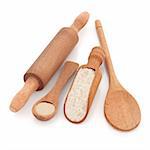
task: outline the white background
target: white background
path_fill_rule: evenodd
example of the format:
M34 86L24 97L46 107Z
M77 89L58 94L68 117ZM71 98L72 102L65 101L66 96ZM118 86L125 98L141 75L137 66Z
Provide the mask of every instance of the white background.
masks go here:
M121 150L134 149L138 150L145 149L150 149L150 130L150 97L149 93L150 75L150 70L149 68L150 62L150 7L149 0L74 0L56 0L52 1L48 0L0 0L0 92L0 116L1 120L0 125L0 149L3 150L55 150L59 149L64 150L86 149L89 150ZM12 113L9 109L9 105L13 96L23 85L23 75L28 68L34 61L61 27L70 25L76 16L81 12L86 10L91 14L90 19L87 25L79 34L80 40L68 59L76 61L81 64L85 64L92 47L99 45L95 30L94 23L95 19L101 19L109 46L111 55L116 73L120 81L124 86L137 100L140 106L142 114L142 120L140 125L134 130L130 132L120 132L110 126L105 119L103 112L103 106L108 86L108 80L104 64L101 68L103 73L103 77L90 112L87 118L82 124L76 125L71 123L66 120L63 114L63 107L64 99L71 82L66 87L61 94L58 114L51 120L46 122L42 122L35 119L31 112L32 105L40 98L49 91L54 84L59 74L60 69L45 88L44 90L34 93L24 108L19 113Z

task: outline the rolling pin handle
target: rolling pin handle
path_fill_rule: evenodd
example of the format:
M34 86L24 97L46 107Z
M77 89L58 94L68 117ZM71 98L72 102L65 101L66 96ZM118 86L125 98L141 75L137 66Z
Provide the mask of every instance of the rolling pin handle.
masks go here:
M79 16L78 15L71 26L71 28L72 28L77 32L78 32L84 27L87 22L89 18L89 13L85 11L86 12L82 12Z
M15 96L12 101L10 105L10 110L14 112L17 112L18 111L24 106L28 99L31 95L32 93L38 89L39 85L39 83L37 79L33 77L29 77L26 81L23 87Z

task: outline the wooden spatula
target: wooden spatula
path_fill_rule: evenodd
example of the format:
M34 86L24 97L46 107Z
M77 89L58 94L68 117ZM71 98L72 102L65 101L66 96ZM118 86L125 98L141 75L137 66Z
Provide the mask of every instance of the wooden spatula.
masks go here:
M119 82L115 74L110 56L107 44L104 33L102 27L102 26L99 20L95 20L97 21L95 23L98 36L103 50L104 50L105 54L105 59L109 76L109 87L105 102L104 109L104 111L106 118L111 125L116 128L123 131L128 131L133 129L137 127L140 122L141 118L140 108L139 107L134 97L126 91L122 85Z

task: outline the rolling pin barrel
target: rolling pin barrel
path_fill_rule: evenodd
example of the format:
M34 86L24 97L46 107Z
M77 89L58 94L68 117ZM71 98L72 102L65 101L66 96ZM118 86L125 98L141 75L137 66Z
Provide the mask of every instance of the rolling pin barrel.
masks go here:
M30 76L34 77L38 80L39 84L39 88L36 90L40 90L44 88L44 87L53 75L63 62L65 59L69 54L73 48L74 48L78 41L78 36L76 31L70 27L65 27L60 30L53 39L48 45L42 53L32 65L29 69L25 74L24 77L24 81L26 81Z

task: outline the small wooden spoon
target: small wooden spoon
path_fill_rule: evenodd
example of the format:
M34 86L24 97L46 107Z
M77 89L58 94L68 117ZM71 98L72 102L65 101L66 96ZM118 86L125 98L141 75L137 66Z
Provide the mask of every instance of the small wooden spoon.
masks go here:
M32 112L33 114L37 119L45 121L51 119L55 114L57 110L58 104L58 100L60 93L65 85L69 79L76 71L79 65L76 63L68 61L69 62L66 62L63 68L62 72L61 72L55 85L49 93L42 98L42 99L35 103L32 109Z
M141 118L140 108L139 107L136 101L132 95L127 92L119 82L115 74L110 56L107 44L104 33L102 27L102 26L99 20L96 20L95 24L96 26L97 33L102 47L105 53L105 59L109 76L109 87L105 102L104 111L106 118L111 125L116 128L123 131L128 131L133 129L137 127L140 122Z

